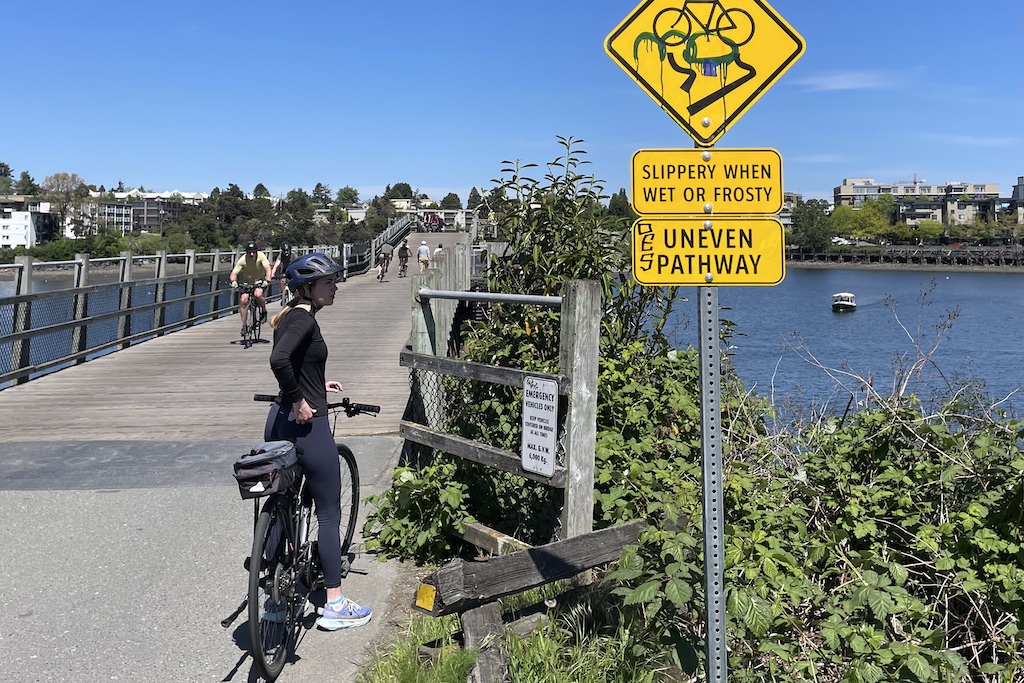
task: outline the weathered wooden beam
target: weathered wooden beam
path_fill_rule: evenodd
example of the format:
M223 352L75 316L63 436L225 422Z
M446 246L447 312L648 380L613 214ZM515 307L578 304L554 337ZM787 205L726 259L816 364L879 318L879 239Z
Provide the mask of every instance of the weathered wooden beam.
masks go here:
M568 380L562 376L500 367L469 361L440 357L426 354L403 351L400 355L400 365L413 369L435 372L479 381L510 386L521 389L523 385L523 378L527 376L551 380L558 383L560 394L567 394Z
M415 606L435 616L458 613L492 602L502 597L572 576L620 557L624 546L634 543L647 522L643 519L631 522L549 544L518 551L506 556L493 558L483 562L471 562L455 559L424 579L417 591Z
M501 556L532 547L529 544L480 523L474 522L465 525L464 531L457 535L465 541L490 554Z
M447 434L417 423L403 420L399 424L399 434L402 438L503 471L512 473L557 488L564 488L566 484L566 470L556 465L553 476L549 478L523 469L520 455L461 437Z
M569 473L565 489L565 502L561 515L562 534L567 538L588 533L593 527L597 398L599 355L601 290L597 281L574 281L565 282L560 333L560 371L568 376L571 387L564 427L565 466Z
M464 647L468 649L477 649L476 661L467 679L468 683L504 683L509 677L508 663L501 648L501 640L503 625L502 616L499 606L494 602L464 612L460 617L464 636Z

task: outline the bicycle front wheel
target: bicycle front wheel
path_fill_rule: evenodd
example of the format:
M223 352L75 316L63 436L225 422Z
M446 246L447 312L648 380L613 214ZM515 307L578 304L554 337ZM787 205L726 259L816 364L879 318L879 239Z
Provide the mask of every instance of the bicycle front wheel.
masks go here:
M340 469L340 506L339 533L341 544L342 566L342 577L347 573L348 560L347 555L353 540L357 522L359 499L359 479L358 470L354 454L346 445L338 443L337 447ZM319 524L317 518L313 514L310 524L309 538L314 540L319 538ZM314 552L312 558L317 564L317 584L322 583L322 575L319 571L319 560L318 553Z
M265 505L256 523L250 564L248 603L248 625L251 653L260 675L268 681L274 681L283 669L298 619L295 563L290 551L294 546L291 539L290 518L286 504L272 497Z
M251 295L246 310L242 335L243 344L247 347L251 345L255 340L255 332L257 316L256 305Z

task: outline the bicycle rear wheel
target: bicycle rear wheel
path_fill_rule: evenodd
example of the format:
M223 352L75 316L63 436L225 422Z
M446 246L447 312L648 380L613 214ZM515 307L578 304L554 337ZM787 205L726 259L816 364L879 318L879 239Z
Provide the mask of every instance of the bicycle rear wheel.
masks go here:
M265 505L256 524L251 555L248 600L248 622L251 654L261 676L268 681L274 681L283 669L299 617L298 607L300 597L296 591L296 572L292 549L294 545L291 538L290 516L283 500L272 498Z
M347 573L348 563L347 555L354 537L357 521L359 501L359 477L355 456L346 445L336 444L339 457L341 480L340 495L341 513L339 523L339 534L341 542L342 568L342 578ZM313 545L312 559L316 569L316 588L322 587L323 581L318 552ZM314 543L319 536L319 522L314 514L310 522L309 538Z

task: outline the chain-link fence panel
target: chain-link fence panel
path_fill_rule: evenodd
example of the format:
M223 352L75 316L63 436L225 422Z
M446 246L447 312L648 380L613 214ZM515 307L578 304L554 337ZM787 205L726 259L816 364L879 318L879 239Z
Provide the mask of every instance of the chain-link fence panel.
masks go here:
M522 447L522 426L523 392L521 388L416 369L410 372L411 396L409 419L439 432L468 439L477 444L503 450L518 456ZM548 534L541 542L561 539L560 517L564 500L563 490L547 489L543 496L547 503L531 495L529 505L512 506L504 515L489 519L486 513L473 512L484 522L514 536L524 523L537 532ZM556 467L566 468L565 430L566 398L560 396L560 403L555 456ZM432 462L440 452L425 447L414 449L415 456L408 459L409 464L423 466ZM528 510L545 518L526 521L517 518Z

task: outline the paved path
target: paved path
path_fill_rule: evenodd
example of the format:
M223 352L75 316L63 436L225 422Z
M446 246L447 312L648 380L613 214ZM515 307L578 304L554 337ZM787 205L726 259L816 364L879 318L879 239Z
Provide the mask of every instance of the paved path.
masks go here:
M230 343L240 322L233 317L207 323L0 392L0 517L5 523L4 552L0 554L0 669L10 681L133 682L254 681L244 615L225 630L220 625L245 596L247 576L241 566L251 543L252 506L239 499L229 464L259 439L267 405L251 402L252 393L274 391L268 364L269 343L246 349ZM398 356L409 335L412 279L400 280L392 273L380 284L370 276L356 276L340 286L337 303L317 316L331 349L328 377L342 381L353 400L382 404L381 417L340 418L337 432L358 456L363 497L387 489L402 444L396 431L408 394L408 371L398 365ZM364 555L358 535L352 572L343 584L347 595L375 606L375 617L367 627L333 633L307 630L279 681L353 681L374 644L405 619L420 569Z

